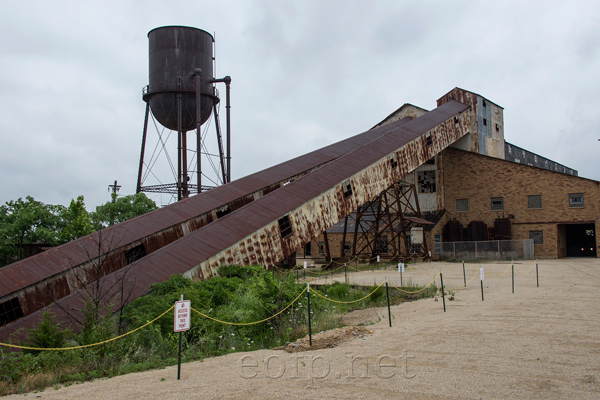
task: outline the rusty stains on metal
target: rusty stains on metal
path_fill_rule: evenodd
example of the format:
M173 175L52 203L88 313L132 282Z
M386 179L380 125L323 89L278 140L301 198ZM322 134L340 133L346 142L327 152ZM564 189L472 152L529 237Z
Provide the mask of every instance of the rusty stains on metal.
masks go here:
M394 122L356 136L354 141L344 141L338 148L333 145L299 158L250 176L241 183L233 182L165 208L166 212L152 212L160 221L161 229L149 235L138 237L145 230L141 222L153 220L139 217L132 220L136 224L136 235L126 231L127 224L114 231L128 239L119 238L118 255L123 259L123 249L142 243L150 250L146 256L100 279L101 286L107 291L130 270L137 272L135 285L131 289L131 299L145 294L152 283L163 281L173 274L184 274L195 279L205 279L214 275L221 264L273 263L284 259L358 207L388 188L402 177L466 134L470 121L469 107L454 101L450 101L416 120ZM75 307L79 300L76 295L74 280L70 280L70 294L58 301L61 306ZM288 215L293 232L282 239L277 220ZM216 220L216 210L226 204L231 206L231 212ZM352 194L346 198L342 184L346 179L351 181ZM23 325L17 321L1 331L0 336ZM281 187L264 195L260 191L281 181ZM394 154L398 157L398 168L391 168L388 157ZM79 265L89 262L90 258L78 254ZM90 255L95 248L93 242L87 243ZM111 246L100 246L106 254ZM203 198L207 200L206 206L197 202ZM169 242L169 246L155 247L160 244ZM188 223L186 228L181 227L183 222ZM114 293L115 299L119 299L119 293Z

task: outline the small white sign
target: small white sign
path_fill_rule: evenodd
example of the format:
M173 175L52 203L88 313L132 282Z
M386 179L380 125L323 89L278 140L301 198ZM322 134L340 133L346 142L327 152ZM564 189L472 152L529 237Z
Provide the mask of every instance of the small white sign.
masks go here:
M303 266L305 270L307 267L307 261L304 261Z
M482 267L480 267L480 280L483 281L484 279L484 268Z
M189 330L191 325L191 300L184 300L182 301L178 301L175 303L174 322L174 331L179 332Z
M380 255L377 255L377 263L381 262L380 261Z
M398 263L398 271L400 272L404 272L404 263L400 262L402 263Z

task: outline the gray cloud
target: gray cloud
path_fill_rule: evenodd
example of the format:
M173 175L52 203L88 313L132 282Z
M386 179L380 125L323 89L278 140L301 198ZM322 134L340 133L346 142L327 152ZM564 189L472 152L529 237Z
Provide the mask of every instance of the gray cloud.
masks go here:
M374 1L369 2L327 1L238 1L211 3L177 1L166 4L158 1L5 3L0 18L0 114L2 142L0 149L1 202L29 195L48 203L68 204L71 198L84 194L89 209L108 200L107 186L118 178L123 194L135 192L144 110L141 92L148 79L147 32L155 27L172 24L194 26L216 34L217 76L232 75L233 176L240 177L366 130L407 101L432 110L436 99L456 86L479 93L505 108L506 140L574 168L584 177L600 179L600 165L597 127L600 120L599 95L598 6L587 1L501 2ZM169 166L163 160L162 179L169 179ZM207 142L215 135L211 124Z

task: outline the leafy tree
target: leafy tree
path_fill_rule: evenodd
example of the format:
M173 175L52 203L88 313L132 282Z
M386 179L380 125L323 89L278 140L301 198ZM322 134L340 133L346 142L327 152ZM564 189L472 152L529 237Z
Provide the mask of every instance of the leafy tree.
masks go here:
M64 226L60 231L59 236L62 242L65 243L84 236L94 232L94 227L90 216L85 208L84 200L84 196L78 196L76 200L72 199L68 208L64 209L62 216Z
M128 195L123 197L117 198L113 194L113 199L105 204L97 207L95 213L92 213L92 219L96 229L116 224L151 211L157 209L155 202L150 199L143 193L136 193L138 194Z
M21 197L15 201L9 201L0 207L0 264L4 265L24 258L23 244L41 243L53 246L61 243L57 233L61 224L60 216L64 208L63 206L47 205L36 200L28 195L24 201Z

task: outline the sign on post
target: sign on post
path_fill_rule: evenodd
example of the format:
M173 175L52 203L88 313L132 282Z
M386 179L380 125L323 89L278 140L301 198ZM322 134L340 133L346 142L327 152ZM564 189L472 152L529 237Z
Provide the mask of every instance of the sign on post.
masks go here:
M484 268L482 267L480 267L480 280L483 281L484 279Z
M400 272L404 272L404 263L400 262L399 264L398 262L398 271Z
M191 300L184 300L182 301L178 301L175 303L174 324L174 332L180 332L189 330L191 325Z

